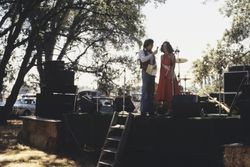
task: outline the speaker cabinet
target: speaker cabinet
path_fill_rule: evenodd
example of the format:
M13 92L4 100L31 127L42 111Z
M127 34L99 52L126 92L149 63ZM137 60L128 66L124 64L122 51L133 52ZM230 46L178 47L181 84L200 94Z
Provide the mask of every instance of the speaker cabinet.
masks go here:
M237 96L237 92L224 92L223 95L223 100L225 103L226 104L229 106L231 106L232 103L234 99L237 100L239 99L235 99L240 97L239 94Z
M46 71L45 76L45 82L46 86L51 87L57 87L59 85L74 85L74 73L75 75L74 71L70 71L64 70L63 71L49 72L47 73Z
M240 65L236 66L238 65L229 67L229 72L236 71L250 71L250 65L244 65L246 66Z
M243 144L248 145L249 147L250 143L250 132L249 134L250 128L250 109L249 111L250 107L250 98L248 99L241 99L239 102L240 115L241 121L242 129L244 133L243 134Z
M224 92L237 92L238 90L242 90L242 86L244 85L249 82L249 72L247 71L234 71L230 72L225 72L224 75ZM242 82L242 85L241 84Z
M45 86L41 88L41 93L44 94L48 94L53 92L54 93L70 93L74 94L76 92L77 88L75 85L54 85L50 87Z
M173 112L173 116L176 117L195 117L200 116L201 106L199 101L199 97L196 95L175 95L173 98L172 104Z
M114 101L114 111L115 111L119 112L123 110L123 97L116 97ZM125 111L129 112L133 112L135 108L135 107L132 101L131 102L131 97L125 97Z
M71 95L67 94L68 95L60 94L37 94L36 109L36 115L40 117L56 119L61 119L63 114L66 113L72 113L74 110L75 95Z
M64 61L46 61L44 65L45 71L47 73L52 73L60 71L63 71L64 69L65 64Z
M241 94L242 99L250 99L250 84L246 84L245 86L244 84L242 91L242 96Z

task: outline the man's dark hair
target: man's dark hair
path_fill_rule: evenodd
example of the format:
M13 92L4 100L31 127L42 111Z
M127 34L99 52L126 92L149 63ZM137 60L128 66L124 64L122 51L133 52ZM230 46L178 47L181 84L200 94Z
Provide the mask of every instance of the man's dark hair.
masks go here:
M154 43L155 42L151 39L147 39L144 41L143 48L145 48Z

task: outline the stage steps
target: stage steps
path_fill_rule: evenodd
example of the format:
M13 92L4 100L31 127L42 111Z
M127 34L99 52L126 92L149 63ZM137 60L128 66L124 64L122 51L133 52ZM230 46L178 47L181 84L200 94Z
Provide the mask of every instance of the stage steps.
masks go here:
M97 163L97 167L118 167L121 156L125 146L132 120L133 115L130 113L123 111L121 112L114 112L110 125L101 153L99 159Z

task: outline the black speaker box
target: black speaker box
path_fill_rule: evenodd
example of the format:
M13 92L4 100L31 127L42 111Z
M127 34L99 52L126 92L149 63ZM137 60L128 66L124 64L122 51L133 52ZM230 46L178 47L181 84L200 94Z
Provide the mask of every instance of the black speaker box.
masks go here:
M64 61L46 61L44 65L45 71L47 73L62 71L64 70Z
M41 117L55 119L61 119L63 114L66 113L72 113L74 110L75 95L54 94L37 94L36 109L36 115Z
M247 84L243 86L242 91L241 98L244 99L250 99L250 84Z
M239 100L239 107L240 111L241 119L245 121L249 121L248 122L250 128L250 98L248 99L246 99L242 100L244 99Z
M45 82L46 86L51 87L56 87L60 85L74 85L74 75L75 75L74 71L62 70L64 71L49 72L47 73L46 71L45 76Z
M237 92L238 90L242 90L242 88L240 88L240 84L241 86L241 87L249 82L249 77L246 77L250 74L249 73L248 71L235 71L231 72L225 72L224 75L224 92ZM241 84L242 81L242 86Z
M229 67L229 72L232 71L250 71L250 65L244 65L246 66L242 65L239 65L237 66L238 65Z
M250 143L250 114L250 98L248 99L243 99L239 100L239 108L240 112L241 122L242 127L241 127L244 133L243 136L243 143L244 145L248 145L249 147Z
M200 116L201 108L200 102L199 101L199 97L196 95L176 95L174 96L173 97L172 105L173 111L173 116L176 117L195 117Z
M123 97L116 97L114 101L114 111L115 111L119 112L123 110ZM130 96L126 96L128 97L125 97L125 111L129 112L133 112L135 108L135 107L132 101Z
M237 92L226 92L224 93L223 94L223 100L225 103L226 104L229 106L231 106L232 103L235 98L235 105L236 103L240 97L239 94L237 96Z
M44 94L60 93L70 93L74 94L76 92L77 88L75 85L51 85L49 86L43 86L41 89L41 93Z

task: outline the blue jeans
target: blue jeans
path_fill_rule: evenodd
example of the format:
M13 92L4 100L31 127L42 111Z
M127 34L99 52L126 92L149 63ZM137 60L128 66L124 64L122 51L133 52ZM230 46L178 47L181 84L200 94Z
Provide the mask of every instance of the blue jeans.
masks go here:
M148 74L143 70L142 71L142 88L141 105L141 113L153 113L154 111L154 100L155 82L155 76L152 76Z

